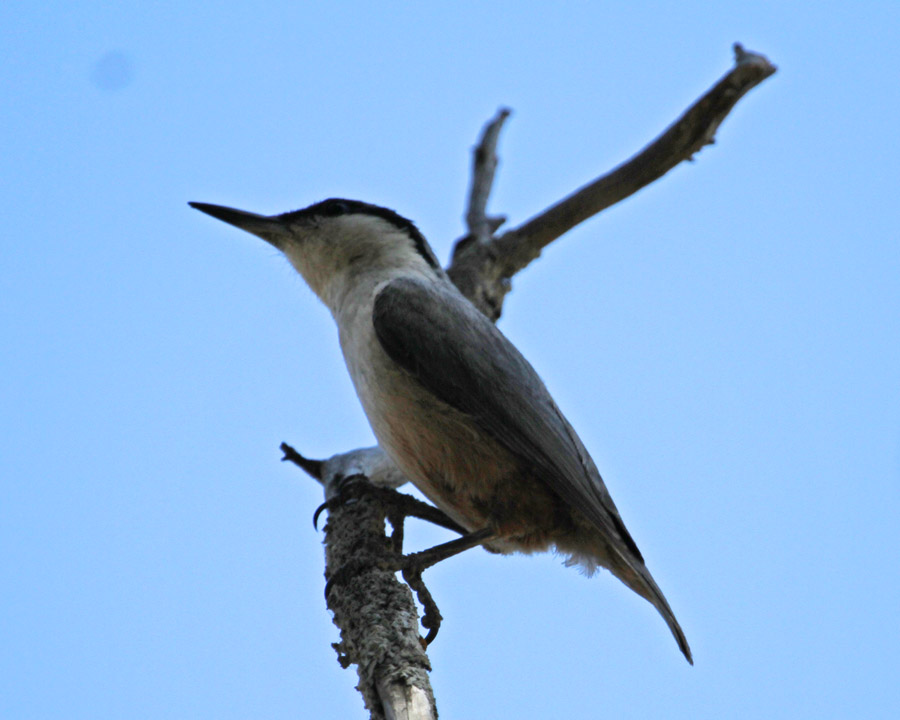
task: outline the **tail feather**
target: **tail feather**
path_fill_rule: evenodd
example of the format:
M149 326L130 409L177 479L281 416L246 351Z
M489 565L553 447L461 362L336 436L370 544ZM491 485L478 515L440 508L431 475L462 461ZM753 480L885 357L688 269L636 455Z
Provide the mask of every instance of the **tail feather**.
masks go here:
M685 635L661 590L644 564L636 558L630 558L622 551L617 548L616 553L621 563L613 563L612 572L631 589L646 599L656 608L667 624L681 651L689 663L693 665L692 654Z

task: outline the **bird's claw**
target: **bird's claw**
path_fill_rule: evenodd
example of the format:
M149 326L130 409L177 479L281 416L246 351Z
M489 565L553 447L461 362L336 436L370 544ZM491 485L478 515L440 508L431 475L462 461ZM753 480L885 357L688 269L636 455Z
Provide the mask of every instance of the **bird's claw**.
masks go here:
M392 572L401 572L403 579L415 594L423 609L421 624L428 632L422 641L426 647L436 638L442 622L442 616L432 595L425 585L422 577L423 571L431 565L417 553L412 555L388 555L375 563L365 560L353 560L340 567L326 582L324 593L327 603L335 586L344 584L360 573L374 568Z
M355 474L341 478L336 482L337 488L337 492L331 497L316 508L313 517L313 524L315 529L318 530L318 520L322 512L327 509L330 510L348 503L358 497L364 492L374 488L363 474Z

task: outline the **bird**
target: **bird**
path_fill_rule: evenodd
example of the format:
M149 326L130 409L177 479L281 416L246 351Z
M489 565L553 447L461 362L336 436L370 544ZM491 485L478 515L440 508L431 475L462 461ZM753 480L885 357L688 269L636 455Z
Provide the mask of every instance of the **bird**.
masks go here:
M553 550L589 575L603 567L653 605L662 616L689 664L694 662L684 633L625 525L590 454L530 363L503 333L454 286L416 224L390 209L356 200L331 198L298 210L276 215L263 215L209 203L190 202L191 207L263 239L281 252L332 314L337 326L341 349L354 387L380 447L401 472L433 503L493 553L529 553Z

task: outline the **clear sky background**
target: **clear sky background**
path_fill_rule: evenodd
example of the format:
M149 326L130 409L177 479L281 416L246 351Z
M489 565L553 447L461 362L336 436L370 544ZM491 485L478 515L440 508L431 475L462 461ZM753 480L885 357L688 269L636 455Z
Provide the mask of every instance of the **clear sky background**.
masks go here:
M515 280L500 326L533 362L583 438L692 644L697 665L688 667L655 610L607 574L588 580L551 555L503 558L472 550L425 575L446 619L430 654L439 706L445 718L894 718L900 705L900 262L897 141L900 4L895 2L449 3L42 3L7 0L0 5L0 340L0 715L4 718L364 718L354 671L340 670L330 644L339 638L323 602L321 535L311 527L321 488L278 458L283 439L314 458L372 443L373 438L349 383L329 315L272 247L188 208L191 199L276 214L336 195L387 205L414 219L444 261L461 232L471 148L484 122L504 105L514 109L500 142L501 163L490 209L517 224L642 148L731 67L734 40L769 56L780 72L746 97L720 129L717 143L655 184L565 236ZM449 536L419 525L410 539L419 548Z

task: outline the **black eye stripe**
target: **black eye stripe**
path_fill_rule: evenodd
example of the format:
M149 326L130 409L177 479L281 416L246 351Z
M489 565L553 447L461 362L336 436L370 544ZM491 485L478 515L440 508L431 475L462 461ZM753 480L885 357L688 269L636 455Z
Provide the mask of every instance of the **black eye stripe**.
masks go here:
M350 213L350 207L342 200L331 200L322 203L321 214L324 215L333 217Z

